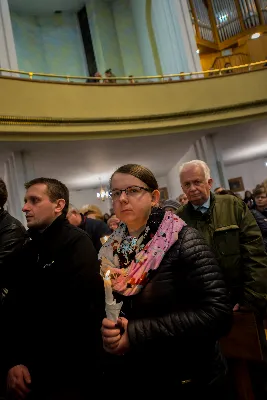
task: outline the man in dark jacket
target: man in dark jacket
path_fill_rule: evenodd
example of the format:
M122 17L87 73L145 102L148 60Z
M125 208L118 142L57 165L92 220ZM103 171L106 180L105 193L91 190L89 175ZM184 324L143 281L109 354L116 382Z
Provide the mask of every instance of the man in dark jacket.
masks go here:
M12 267L12 259L16 253L23 245L26 239L26 231L22 224L18 220L11 216L8 212L3 209L7 201L8 194L5 182L0 178L0 326L3 326L2 314L3 312L3 303L7 293L7 287L13 274ZM3 363L3 357L1 357L0 364L0 397L4 389L5 385L4 380ZM1 355L3 351L1 347Z
M0 297L4 296L3 288L6 287L9 278L11 274L10 268L11 266L11 259L14 255L17 250L21 248L26 239L26 231L23 225L18 220L11 216L8 212L4 210L4 206L7 202L8 194L6 186L4 181L0 178Z
M66 394L68 399L87 399L88 391L94 391L94 386L101 377L99 370L99 363L102 352L102 347L100 333L101 321L104 314L104 293L103 282L100 276L97 255L90 238L86 233L70 224L66 218L69 200L69 192L65 185L55 179L45 178L37 178L26 184L25 204L23 208L26 217L30 239L22 249L18 262L20 276L16 284L10 290L6 300L7 318L7 331L8 363L7 388L11 395L24 400L31 393L31 399L65 399Z
M97 252L99 251L105 241L105 237L110 236L112 232L108 226L105 222L100 220L88 218L79 212L77 208L70 204L67 216L69 222L74 225L87 232L91 239Z
M235 310L241 305L250 307L258 314L264 316L266 312L267 296L267 257L263 244L261 233L251 213L244 202L233 196L229 195L220 196L211 193L212 180L210 176L210 171L206 163L200 160L195 160L182 165L180 172L180 179L182 188L189 200L188 204L179 208L177 213L188 225L197 229L201 232L215 253L222 269L231 295L232 304Z

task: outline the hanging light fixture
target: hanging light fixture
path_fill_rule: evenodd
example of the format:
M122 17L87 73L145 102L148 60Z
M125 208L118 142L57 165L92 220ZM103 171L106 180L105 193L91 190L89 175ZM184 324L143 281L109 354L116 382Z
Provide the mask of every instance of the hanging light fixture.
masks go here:
M251 35L251 39L256 39L260 37L262 35L258 32L256 33L255 33Z
M97 198L103 201L104 201L110 197L109 194L110 193L106 190L104 188L101 183L101 179L99 177L100 183L100 188L98 192L97 193Z

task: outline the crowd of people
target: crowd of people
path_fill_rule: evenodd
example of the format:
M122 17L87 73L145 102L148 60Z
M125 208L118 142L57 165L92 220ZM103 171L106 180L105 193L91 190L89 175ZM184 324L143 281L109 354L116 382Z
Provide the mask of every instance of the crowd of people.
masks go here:
M230 364L220 349L219 341L231 331L234 313L245 311L254 313L260 328L259 334L263 353L267 349L263 325L266 316L267 294L267 258L262 235L253 213L244 201L230 193L216 194L211 190L213 182L208 165L199 159L182 164L180 171L180 182L184 194L175 200L168 200L160 207L160 193L156 178L148 168L133 163L119 167L110 178L110 192L114 214L100 217L98 207L86 206L79 210L69 203L69 190L63 183L54 178L38 178L26 183L23 211L27 222L27 229L4 209L8 195L4 181L0 180L0 233L1 343L0 376L2 380L3 396L24 400L84 400L101 391L111 399L134 391L141 398L176 395L180 400L194 400L198 398L225 400L236 398L235 388L231 381ZM251 365L250 373L256 400L266 399L266 365L266 359L259 365ZM264 212L266 193L262 188L253 194L258 212Z

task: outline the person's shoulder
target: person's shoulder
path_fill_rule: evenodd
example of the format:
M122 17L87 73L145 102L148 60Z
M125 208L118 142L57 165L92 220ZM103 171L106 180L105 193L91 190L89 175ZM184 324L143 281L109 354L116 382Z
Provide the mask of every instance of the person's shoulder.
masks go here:
M108 226L107 225L103 220L95 219L87 218L86 223L87 224L92 226L101 227L103 226L104 227Z
M203 237L201 233L196 229L187 225L183 227L179 234L179 238L184 242L189 242L197 240L203 240Z
M226 204L226 203L235 205L239 205L243 207L244 205L244 204L243 200L233 195L229 194L222 195L218 194L218 195L216 194L214 195L215 199L215 203L218 204Z
M215 197L215 208L218 209L218 208L223 209L227 209L231 208L235 210L239 210L241 213L246 207L246 206L242 199L239 198L235 196L226 194L227 195L214 195Z
M13 231L17 233L20 233L24 235L26 232L26 230L22 223L17 219L11 215L6 211L5 210L3 218L1 222L0 227L1 230L5 230L8 229L9 231Z
M86 225L86 227L88 227L90 232L93 231L95 232L96 231L100 233L112 234L110 233L112 233L110 229L107 224L103 221L102 220L94 219L87 218Z
M176 215L180 215L187 211L188 209L188 204L184 205L180 205L176 212L175 213Z
M83 230L78 227L71 224L67 221L66 221L63 227L63 235L68 238L74 240L72 239L77 239L81 238L86 239L87 237L89 241L90 239L90 238L87 232Z

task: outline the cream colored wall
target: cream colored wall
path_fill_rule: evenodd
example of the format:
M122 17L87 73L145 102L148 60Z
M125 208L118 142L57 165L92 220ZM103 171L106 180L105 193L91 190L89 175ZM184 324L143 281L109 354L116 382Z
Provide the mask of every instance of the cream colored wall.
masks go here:
M77 15L73 13L52 14L47 16L40 17L23 15L18 13L12 12L11 17L16 49L18 64L20 70L54 74L84 76L88 75L88 71L80 29L78 22Z
M254 160L225 167L226 174L228 179L236 178L242 176L245 190L252 191L256 186L258 184L262 183L267 177L267 169L266 165L267 159L262 158ZM244 192L240 192L241 196L244 197Z
M103 0L90 0L87 4L87 11L93 44L97 65L99 72L103 74L106 69L111 68L116 76L126 76L131 75L140 76L144 75L144 71L137 36L130 0L117 0L113 2L106 2Z
M144 76L144 71L142 63L141 56L137 40L136 29L135 29L130 0L117 0L112 4L112 8L116 31L120 49L124 71L125 76L131 75L138 76Z
M103 0L91 0L87 2L86 6L93 46L98 70L102 75L107 69L111 68L114 74L118 76L124 76L124 70L120 47L112 11L112 4Z
M6 94L0 98L0 116L2 140L5 140L3 132L10 132L9 141L16 135L26 136L27 140L32 140L31 133L39 140L72 140L96 138L140 136L190 131L237 123L262 117L266 115L267 109L266 92L267 86L267 68L261 70L245 73L224 75L207 79L193 79L184 81L129 85L90 85L70 83L71 84L32 81L0 77L0 92Z
M109 213L109 209L111 208L111 204L110 200L102 201L96 198L97 189L87 189L85 190L71 190L70 193L70 203L74 205L75 207L80 208L84 205L88 204L95 205L99 207L103 214L105 213Z

